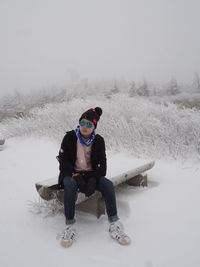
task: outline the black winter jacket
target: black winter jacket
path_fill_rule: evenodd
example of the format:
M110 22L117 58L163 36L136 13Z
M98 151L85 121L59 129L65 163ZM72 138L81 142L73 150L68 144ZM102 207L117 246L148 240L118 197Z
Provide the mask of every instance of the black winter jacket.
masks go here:
M75 164L77 153L77 138L76 134L74 130L67 132L62 141L61 146L58 157L60 174L59 173L58 183L59 187L63 187L63 178L66 176L71 176L74 171ZM106 176L107 166L107 162L105 150L105 143L103 137L98 134L97 133L91 149L91 163L93 171L93 176L97 178L99 178L103 176Z

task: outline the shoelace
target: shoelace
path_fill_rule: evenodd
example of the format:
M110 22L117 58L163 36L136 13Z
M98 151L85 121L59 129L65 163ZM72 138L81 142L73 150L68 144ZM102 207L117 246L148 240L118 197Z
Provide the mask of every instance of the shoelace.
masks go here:
M57 235L57 239L61 239L59 238L68 240L70 239L73 240L75 239L75 231L69 227L67 228L61 233Z
M75 233L71 228L67 228L64 232L63 239L72 239L72 241L75 237Z
M110 225L110 230L109 228L110 232L116 231L117 232L123 232L123 226L120 224L115 223Z
M114 235L115 233L115 238L119 240L121 240L127 237L125 234L126 233L124 233L120 231L121 232L115 232Z
M112 226L110 230L111 235L113 235L116 239L120 240L121 239L126 238L126 234L123 232L122 227L121 227L118 225L114 225L113 229L112 230Z

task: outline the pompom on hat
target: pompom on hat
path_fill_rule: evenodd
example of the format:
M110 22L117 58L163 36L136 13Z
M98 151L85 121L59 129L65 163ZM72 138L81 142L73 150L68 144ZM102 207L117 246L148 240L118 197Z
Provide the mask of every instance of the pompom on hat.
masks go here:
M102 109L99 107L95 107L97 108L92 108L88 110L82 114L79 120L79 123L82 119L86 119L90 121L94 124L95 128L97 127L97 123L99 120L102 114Z

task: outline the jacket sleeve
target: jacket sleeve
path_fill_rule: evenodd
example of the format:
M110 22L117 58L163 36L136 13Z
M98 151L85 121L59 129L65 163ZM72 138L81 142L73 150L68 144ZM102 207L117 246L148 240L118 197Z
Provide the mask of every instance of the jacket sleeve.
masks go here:
M101 136L100 148L98 152L98 161L97 166L95 170L95 176L98 177L106 176L107 168L107 160L106 155L105 142L103 138Z
M100 165L99 170L102 176L106 176L107 168L107 160L106 155L105 142L103 138L102 140L102 148L100 154Z
M58 184L61 186L62 186L62 182L64 177L67 176L71 176L73 171L73 166L72 162L70 158L70 152L69 154L70 148L70 138L68 134L67 132L63 139L61 145L59 152L59 154L57 157L57 159L59 163L59 170L60 172L58 180Z

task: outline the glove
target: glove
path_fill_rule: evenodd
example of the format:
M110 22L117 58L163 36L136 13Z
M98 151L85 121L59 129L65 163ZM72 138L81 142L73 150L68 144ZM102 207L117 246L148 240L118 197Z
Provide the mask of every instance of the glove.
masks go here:
M87 182L86 184L85 191L85 196L88 197L94 193L96 188L96 181L95 177L90 177Z
M81 174L76 174L78 175L74 175L73 177L77 183L78 187L80 191L80 192L85 193L86 185L86 183L84 179Z

